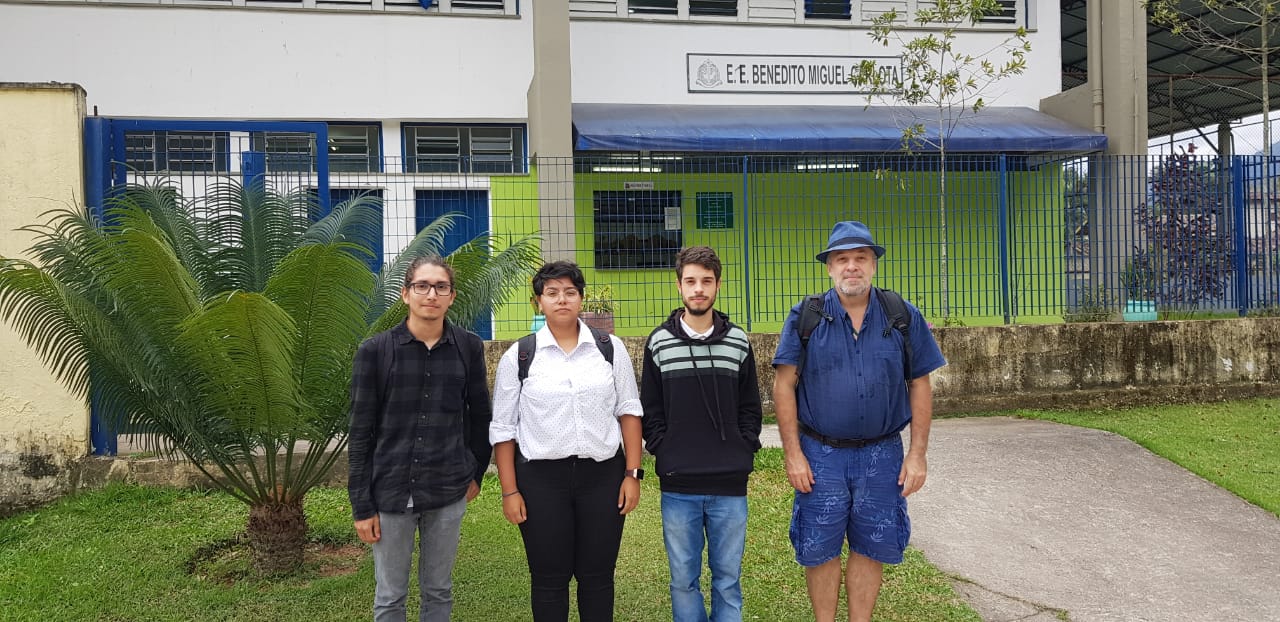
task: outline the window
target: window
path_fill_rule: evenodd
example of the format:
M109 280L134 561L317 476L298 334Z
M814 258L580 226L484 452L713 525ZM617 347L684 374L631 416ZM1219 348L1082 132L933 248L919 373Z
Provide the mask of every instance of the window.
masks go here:
M735 17L737 13L738 0L689 0L689 15L694 16Z
M228 132L130 131L125 133L126 165L138 172L226 172L228 168Z
M851 16L851 0L805 0L805 19L849 20Z
M408 154L406 172L429 173L522 173L526 172L524 133L524 127L480 126L476 127L432 125L428 126L409 126L405 128L406 150Z
M328 147L330 171L334 173L349 172L380 172L380 127L376 125L357 125L333 124L328 127ZM273 172L314 172L316 151L314 135L309 133L281 132L258 132L253 134L253 150L266 153L267 170Z
M996 0L1001 7L998 13L989 14L980 19L980 23L1017 25L1018 21L1018 11L1017 6L1020 0Z
M677 0L628 0L628 11L630 14L649 15L677 15Z
M595 265L596 269L657 268L673 268L676 254L682 245L681 212L681 191L595 191L593 195L594 221Z

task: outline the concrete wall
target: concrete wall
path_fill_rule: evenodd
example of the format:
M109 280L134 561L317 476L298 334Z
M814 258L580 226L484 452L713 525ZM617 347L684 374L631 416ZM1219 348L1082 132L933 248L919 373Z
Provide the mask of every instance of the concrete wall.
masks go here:
M532 25L528 18L308 10L284 11L46 3L27 5L6 4L0 10L0 56L25 59L20 63L5 63L5 80L74 81L90 92L89 103L105 116L254 119L343 120L523 121L527 114L525 93L532 75ZM386 144L387 154L399 153L398 141Z
M1280 318L1247 318L1241 319L1135 323L1092 323L934 328L934 333L949 364L932 375L936 413L945 414L1020 408L1113 406L1220 399L1280 394ZM771 411L772 359L779 335L755 333L752 337L763 397ZM639 375L643 338L624 338ZM491 371L510 342L490 342L488 348Z
M935 414L1022 408L1068 408L1120 406L1185 401L1233 399L1280 394L1280 317L1236 320L938 328L934 332L950 364L934 374ZM138 460L91 457L71 465L66 476L73 488L95 488L113 480L152 485L207 487L204 477L191 465L151 459ZM770 364L778 334L752 335L767 412L771 410L770 388L774 377ZM512 341L487 343L488 367L491 373ZM341 458L324 483L330 486L345 486L346 460ZM638 374L643 337L623 338Z
M0 84L0 257L20 258L33 239L31 235L14 229L38 222L41 213L58 207L82 207L81 131L85 108L85 92L77 85L42 84ZM88 448L88 413L84 401L69 394L44 366L40 358L8 324L0 325L0 397L0 516L8 508L54 499L68 486L67 464L85 455Z

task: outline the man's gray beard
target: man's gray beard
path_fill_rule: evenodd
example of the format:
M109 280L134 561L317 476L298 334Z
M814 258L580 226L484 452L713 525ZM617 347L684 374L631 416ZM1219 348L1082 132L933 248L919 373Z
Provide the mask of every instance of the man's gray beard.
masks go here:
M852 297L859 297L867 293L870 289L870 285L862 286L851 286L847 287L843 285L838 285L837 289L841 295Z

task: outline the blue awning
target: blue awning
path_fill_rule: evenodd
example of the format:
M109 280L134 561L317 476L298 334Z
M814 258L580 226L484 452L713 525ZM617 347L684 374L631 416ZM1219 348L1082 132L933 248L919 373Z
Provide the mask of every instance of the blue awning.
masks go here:
M915 123L924 123L929 139L937 139L937 110L929 108L838 106L747 106L719 105L577 104L571 109L576 151L647 151L743 153L804 153L809 152L882 153L902 151L902 128ZM1106 136L1074 125L1027 107L990 107L964 115L947 140L948 153L1088 153L1106 150ZM922 146L915 151L936 151L934 147Z

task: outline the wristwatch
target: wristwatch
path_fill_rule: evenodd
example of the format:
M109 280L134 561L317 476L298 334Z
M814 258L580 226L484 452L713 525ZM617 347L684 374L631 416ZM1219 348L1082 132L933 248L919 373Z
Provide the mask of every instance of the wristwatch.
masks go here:
M624 475L632 477L638 480L642 480L644 476L644 470L641 468L634 469L625 470Z

